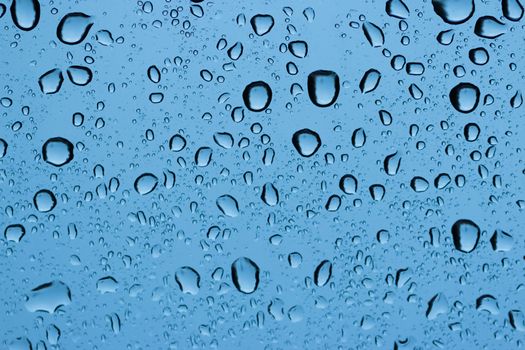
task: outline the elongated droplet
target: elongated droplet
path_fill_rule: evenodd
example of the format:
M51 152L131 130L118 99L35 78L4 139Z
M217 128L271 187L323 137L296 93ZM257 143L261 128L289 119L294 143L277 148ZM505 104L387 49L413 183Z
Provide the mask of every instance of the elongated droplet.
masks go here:
M375 69L368 69L370 70L366 71L362 79L361 80L359 85L361 92L365 94L373 91L378 87L381 77L381 73Z
M314 282L317 286L321 287L326 285L330 280L332 275L332 263L328 260L323 260L316 268L314 272Z
M259 276L260 270L256 263L250 259L246 257L242 257L237 259L232 263L231 268L231 274L233 283L239 292L246 294L250 294L256 291L258 287L259 283Z
M491 16L481 16L476 22L474 29L474 33L480 37L490 39L494 39L502 35L506 32L506 27L504 23L495 18Z
M220 211L225 215L229 217L237 217L239 214L239 208L238 203L236 199L230 195L223 195L219 197L218 197L216 201L216 204Z
M519 21L523 16L524 12L524 8L522 4L521 5L520 0L502 0L502 8L503 14L508 20L513 21Z
M384 44L384 40L385 40L383 32L378 26L370 22L365 22L362 27L366 38L371 46L374 47L382 47Z
M38 0L13 0L10 9L12 19L15 25L20 29L25 31L29 31L35 28L39 22L40 16L40 4Z
M82 66L70 66L67 70L67 74L71 82L76 85L80 86L84 86L90 83L92 79L93 75L93 74L90 68Z
M456 249L464 253L469 253L473 251L476 247L478 243L480 235L480 229L472 220L462 219L455 222L452 227L451 232L452 232L453 242Z
M271 183L266 183L263 187L262 189L261 198L266 205L270 206L274 206L278 204L279 200L279 194L277 188Z
M309 74L307 83L310 100L318 107L327 107L332 105L337 99L340 89L339 76L335 72L327 70L318 70Z

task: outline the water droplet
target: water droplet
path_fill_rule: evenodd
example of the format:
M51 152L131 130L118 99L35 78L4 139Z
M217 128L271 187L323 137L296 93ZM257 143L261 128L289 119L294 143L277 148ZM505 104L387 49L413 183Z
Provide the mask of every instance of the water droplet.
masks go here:
M480 311L484 311L489 313L493 315L495 315L499 314L499 306L497 302L497 299L491 295L487 294L480 296L476 301L476 310Z
M158 178L154 175L150 173L145 173L143 174L142 174L138 177L137 178L134 183L134 187L138 194L145 195L150 193L156 189L158 182Z
M114 277L110 276L106 276L101 278L97 281L96 286L97 291L103 294L111 293L115 293L117 291L118 287L118 283L116 279Z
M228 149L232 148L234 144L234 140L233 136L229 133L225 132L218 132L213 135L214 140L216 144L223 148Z
M239 291L245 294L250 294L256 291L258 287L259 283L259 276L260 270L256 263L250 259L245 257L242 257L237 259L232 263L231 268L231 274L233 283L237 289Z
M32 292L26 297L25 307L29 312L39 312L54 313L65 306L69 305L72 301L71 296L71 292L68 286L64 283L60 281L52 281L38 286L30 291Z
M84 86L90 83L92 79L92 71L88 67L80 66L70 66L67 70L67 74L71 82L76 85L80 86Z
M175 273L175 278L178 285L182 293L194 295L198 294L200 287L200 276L196 270L189 266L185 266L178 269Z
M337 99L340 89L339 76L335 72L326 70L318 70L309 74L307 84L309 97L313 104L319 107L327 107L332 105Z
M250 22L254 32L259 36L262 36L270 32L274 25L274 19L271 15L267 14L257 14L251 18Z
M0 138L0 159L4 157L7 154L8 144L4 139Z
M220 211L225 215L229 217L237 217L239 214L239 208L238 203L236 199L230 195L223 195L219 197L218 197L216 201L216 204Z
M456 25L464 23L470 19L474 15L475 7L474 0L432 0L433 7L436 14L446 23Z
M393 176L397 174L399 170L400 166L401 158L397 152L394 153L386 156L383 163L384 164L384 168L387 175Z
M279 202L279 194L277 188L271 183L266 183L263 187L262 189L261 198L266 205L270 206L274 206L278 204Z
M197 150L197 151L194 158L195 162L196 165L200 167L205 167L209 165L211 161L213 152L211 151L213 150L209 147L202 147Z
M72 12L74 13L69 13L64 16L59 23L56 34L58 38L62 43L70 45L74 45L79 43L83 41L87 36L89 31L93 24L91 16L85 14L80 12Z
M449 96L452 106L458 111L462 113L469 113L475 110L479 102L480 94L479 88L475 85L470 83L462 82L457 85L450 90Z
M323 260L316 268L314 272L314 282L317 286L322 287L326 285L330 280L332 275L332 263L328 260Z
M480 229L473 221L465 219L461 219L454 223L451 230L454 244L455 248L460 251L465 253L469 253L473 251L476 247L478 243L480 235Z
M38 0L13 0L10 9L12 19L15 25L20 29L25 31L29 31L35 28L39 22L40 16L40 4Z
M389 16L400 19L407 19L410 13L408 6L402 1L404 0L387 0L385 7L386 12Z
M383 32L378 26L370 22L365 22L362 27L366 38L371 46L374 47L382 47L384 44L384 40L385 40Z
M230 59L234 60L234 61L239 59L242 56L243 52L243 47L242 43L238 42L236 42L233 46L228 49L227 53L230 58Z
M50 191L46 189L42 189L44 190L40 190L34 195L33 202L36 209L41 212L49 212L54 209L57 203L55 195Z
M506 232L505 232L501 230L495 230L495 231L490 239L490 242L493 250L497 252L507 252L511 250L512 249L514 240L512 236Z
M358 180L354 176L350 174L345 174L347 175L342 176L339 182L339 187L344 193L349 194L354 194L357 192Z
M4 231L4 236L7 241L17 242L16 243L20 242L22 238L25 234L26 232L25 227L20 224L14 224L6 227Z
M443 314L447 314L448 312L448 302L446 298L442 293L438 293L432 297L428 303L428 307L426 312L426 316L429 320L433 320L437 318L439 316Z
M454 38L455 31L453 30L444 30L446 31L441 31L437 36L437 41L442 45L448 46L449 45L453 42Z
M501 5L502 3L502 8L503 14L508 20L513 21L518 21L523 17L524 9L523 5L521 4L519 0L502 0Z
M356 148L360 148L364 146L366 142L366 134L364 130L365 129L359 128L355 130L354 129L351 140L352 141L352 145Z
M288 262L290 266L290 267L295 268L299 267L302 264L303 258L301 254L297 252L293 252L288 255Z
M297 131L293 134L292 141L293 144L299 154L304 157L310 157L314 155L321 146L321 140L319 134L309 129L304 129Z
M171 151L178 152L182 151L185 147L186 146L186 142L185 138L181 135L179 134L175 134L170 138L169 143L169 147Z
M479 48L474 48L469 51L469 57L472 63L476 64L477 65L485 65L489 60L489 55L486 49L482 47L477 47Z
M256 81L251 83L246 86L243 92L243 99L246 107L250 110L256 112L260 112L266 109L270 105L272 98L272 91L269 85L263 81Z
M413 178L412 179L410 183L411 188L416 192L424 192L428 189L429 185L429 182L425 179L422 177L417 176Z
M359 84L359 85L361 92L365 94L373 91L378 87L381 77L381 73L375 69L368 69L370 70L366 71Z
M72 161L74 157L73 150L73 144L65 138L59 137L49 138L43 145L42 148L42 152L43 160L48 163L56 167L60 167Z
M369 187L369 191L371 196L374 201L380 201L384 198L386 191L384 186L380 184L374 184Z
M327 202L325 205L325 209L330 212L334 212L338 210L340 208L341 204L341 197L337 195L331 195L327 201Z
M62 85L63 81L63 75L60 69L55 68L46 72L40 76L38 81L41 91L45 94L53 94L57 93L60 89Z
M480 129L478 125L474 123L469 123L465 125L464 130L464 136L467 142L473 142L477 140L479 136L480 132Z
M293 41L289 42L288 47L290 51L295 57L299 58L303 58L307 56L308 50L308 46L306 42L301 40L297 40L299 41Z
M481 16L476 22L474 29L474 33L480 37L489 39L493 39L498 37L502 35L506 32L506 28L504 23L491 16Z
M516 330L521 332L525 332L525 314L520 310L512 310L510 311L509 312L509 321L512 327Z

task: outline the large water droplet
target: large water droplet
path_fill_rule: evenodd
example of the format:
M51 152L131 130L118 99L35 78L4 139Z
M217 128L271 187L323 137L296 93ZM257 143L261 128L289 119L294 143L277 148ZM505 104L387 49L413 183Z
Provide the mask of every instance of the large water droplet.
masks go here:
M471 61L472 62L477 65L485 65L489 60L489 55L486 49L482 47L477 47L479 48L474 48L470 50L469 51L469 57Z
M410 12L408 6L402 1L404 0L387 0L385 7L386 12L389 16L400 19L405 19L409 16Z
M71 292L68 286L64 283L60 281L53 281L41 285L31 290L31 292L27 297L25 305L26 309L31 312L40 312L53 313L65 306L69 305L71 302Z
M481 311L487 312L493 315L495 315L499 314L499 306L497 302L497 299L491 295L487 294L480 296L476 301L476 310Z
M97 291L103 294L111 293L115 293L117 290L119 285L117 281L114 277L110 276L106 276L99 279L96 284Z
M299 58L303 58L307 56L308 50L308 46L306 42L301 40L297 40L299 41L291 41L288 45L288 47L290 51L295 57Z
M401 161L401 158L397 151L394 153L386 156L383 163L384 163L384 168L387 175L393 176L397 174L399 170Z
M319 134L309 129L301 129L303 130L296 131L292 137L292 142L294 146L300 155L304 157L310 157L314 155L321 146L321 140Z
M270 206L274 206L278 204L279 200L279 194L277 188L271 183L266 183L263 187L262 189L261 198L266 205Z
M310 100L318 107L327 107L336 102L340 89L339 76L335 72L326 70L318 70L309 74L307 83Z
M514 240L512 236L508 233L498 229L499 230L495 230L495 231L490 239L490 242L493 250L497 252L507 252L511 250L512 249Z
M381 78L381 74L378 70L374 69L369 69L368 72L367 70L361 80L359 85L361 92L365 94L374 91L378 86Z
M433 7L435 12L438 16L442 18L446 23L455 25L463 23L470 19L474 13L475 7L474 0L432 0Z
M65 15L61 20L57 28L57 36L59 40L65 44L72 45L80 43L84 40L93 24L91 16L85 14L80 12L74 12Z
M67 74L71 82L76 85L80 86L84 86L90 83L92 79L93 75L91 69L87 67L81 66L70 66L67 70Z
M20 224L14 224L6 227L4 231L4 236L7 241L17 242L16 243L20 242L22 238L25 234L26 232L25 227Z
M344 193L349 194L355 194L357 191L358 182L357 178L350 174L345 174L347 175L342 176L339 182L339 187Z
M55 195L50 191L46 189L42 189L44 190L40 190L34 195L33 202L36 209L41 212L48 212L52 210L53 210L57 203Z
M475 110L479 102L480 94L479 88L475 85L470 83L462 82L457 85L450 90L449 96L452 106L458 111L462 113L469 113Z
M465 253L469 253L473 251L476 247L478 243L480 235L480 229L473 221L465 219L460 219L454 223L451 230L453 239L454 246L458 250Z
M178 134L176 134L171 137L169 141L169 147L171 151L178 152L182 151L185 148L186 144L186 140L182 135Z
M255 112L259 112L264 110L268 107L271 102L272 98L272 91L269 85L263 81L257 81L251 83L246 86L243 92L243 99L245 104L248 109Z
M73 149L73 144L65 138L59 137L55 137L47 140L42 147L42 152L43 160L48 163L54 166L59 167L64 165L70 162L74 158Z
M447 314L448 310L448 302L446 298L442 293L438 293L432 297L428 303L428 307L426 312L426 316L429 320L433 320L437 318L438 316L443 314Z
M239 214L239 208L238 203L236 199L230 195L223 195L219 197L218 197L216 201L216 204L220 211L225 215L229 217L237 217Z
M195 164L200 167L205 167L209 165L211 161L213 152L211 148L209 147L202 147L197 150L197 151L195 155Z
M251 18L250 22L254 32L259 36L262 36L270 32L274 25L274 19L271 15L267 14L257 14Z
M158 182L158 177L150 173L145 173L143 174L142 174L138 177L137 178L134 183L134 187L138 194L145 195L150 193L156 189Z
M198 272L190 266L185 266L178 269L175 273L175 278L178 285L182 293L194 295L198 294L200 287L200 276Z
M241 292L245 294L250 294L256 291L259 284L259 276L260 270L256 263L250 259L245 257L237 258L231 265L231 270L232 280L236 288Z
M383 32L378 26L370 22L365 22L362 27L366 38L371 46L374 47L380 47L384 45L384 40L385 40Z
M476 22L474 29L474 33L480 37L489 39L493 39L498 37L502 35L506 32L505 24L502 22L491 16L481 16Z
M503 14L508 20L513 21L518 21L523 17L524 9L523 5L521 4L519 0L502 0L502 8Z
M315 284L320 287L324 286L328 283L331 278L332 274L332 263L328 260L323 260L316 268L313 275Z
M40 17L40 4L38 0L13 0L10 9L11 14L13 22L18 28L25 31L29 31L36 27L39 21Z
M53 94L57 93L60 89L64 80L63 75L61 69L56 68L46 72L40 76L38 81L41 91L45 94Z

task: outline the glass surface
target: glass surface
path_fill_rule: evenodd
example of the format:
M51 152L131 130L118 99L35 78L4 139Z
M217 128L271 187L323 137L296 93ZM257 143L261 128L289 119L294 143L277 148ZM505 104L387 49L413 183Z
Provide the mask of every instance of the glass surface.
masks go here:
M523 102L525 53L524 0L225 1L173 0L138 1L122 0L0 0L0 288L0 348L13 350L44 349L374 349L407 350L454 349L523 349L525 345L525 122Z

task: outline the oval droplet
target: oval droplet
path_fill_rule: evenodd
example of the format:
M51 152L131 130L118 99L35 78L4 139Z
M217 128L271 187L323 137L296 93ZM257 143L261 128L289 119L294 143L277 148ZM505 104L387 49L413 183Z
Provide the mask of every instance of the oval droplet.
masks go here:
M250 259L245 257L242 257L237 259L232 263L231 268L232 281L239 292L246 294L250 294L256 291L258 287L259 283L259 276L260 270L256 263Z
M373 91L378 87L381 77L381 73L375 69L368 69L370 70L366 71L359 84L359 85L361 92L365 94Z
M156 189L158 182L158 178L154 175L150 173L145 173L143 174L142 174L138 177L137 178L134 183L134 187L137 193L141 195L145 195L150 193Z
M40 16L40 4L38 0L13 0L10 9L12 19L15 25L20 29L25 31L29 31L35 28L39 22Z
M478 226L472 221L467 219L460 219L454 223L451 230L454 244L455 248L460 251L465 253L469 253L473 251L476 247L478 243L480 235L480 230Z
M254 16L253 16L250 21L252 28L256 35L261 36L262 36L270 32L274 25L274 19L271 15L267 14L258 14Z
M327 70L318 70L309 74L307 83L309 96L313 104L319 107L328 107L335 103L339 94L340 89L339 76L335 72Z
M23 236L25 235L26 231L24 226L20 224L14 224L6 227L4 231L4 236L7 241L17 242L16 243L20 242Z
M277 188L271 183L266 183L263 187L262 189L261 198L266 205L270 206L274 206L278 204L279 200L279 194Z
M219 197L218 197L216 201L216 204L220 211L225 215L229 217L237 217L239 214L239 208L237 200L232 196L230 195L223 195Z
M57 93L60 89L62 85L63 81L63 75L61 70L57 68L49 70L40 76L38 81L41 91L45 94L53 94Z
M329 281L331 279L332 273L332 263L328 260L323 260L316 268L314 272L314 282L317 286L322 287L326 285Z

